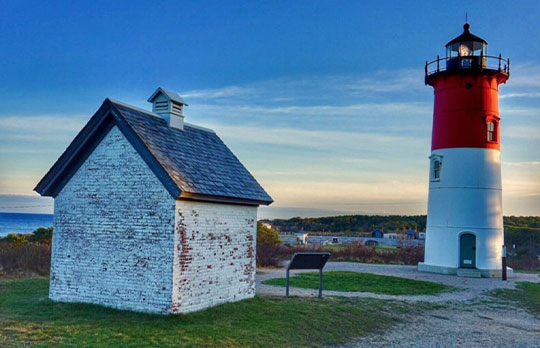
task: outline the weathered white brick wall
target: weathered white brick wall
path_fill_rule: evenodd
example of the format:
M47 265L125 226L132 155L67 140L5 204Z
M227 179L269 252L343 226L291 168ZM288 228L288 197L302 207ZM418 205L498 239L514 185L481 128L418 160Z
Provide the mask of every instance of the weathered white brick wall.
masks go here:
M54 300L87 302L127 309L155 312L171 312L172 294L172 271L174 251L174 223L175 201L118 129L114 127L65 186L55 199L55 211L50 288L50 298Z
M184 313L198 310L225 302L231 302L255 296L255 272L256 228L257 208L248 206L219 204L179 200L176 204L175 250L174 261L173 294L173 312L179 312Z

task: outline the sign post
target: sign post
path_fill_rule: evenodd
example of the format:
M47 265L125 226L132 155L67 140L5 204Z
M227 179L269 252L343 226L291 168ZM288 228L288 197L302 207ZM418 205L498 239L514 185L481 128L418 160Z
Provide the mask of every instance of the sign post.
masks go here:
M502 279L503 281L507 280L507 275L506 258L506 247L507 246L503 245L502 256Z
M323 279L323 269L331 254L328 252L296 252L293 256L287 267L286 272L286 296L289 296L290 276L290 270L307 269L319 269L319 293L318 297L322 299Z

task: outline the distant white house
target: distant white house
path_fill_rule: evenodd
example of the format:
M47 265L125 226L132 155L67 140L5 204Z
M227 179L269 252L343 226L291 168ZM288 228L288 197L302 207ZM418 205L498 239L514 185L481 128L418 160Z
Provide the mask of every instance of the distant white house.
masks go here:
M308 233L303 231L300 231L295 233L296 240L298 245L303 245L307 244L308 238Z
M418 235L418 239L423 240L425 240L426 236L426 232L419 232Z
M49 297L56 301L94 303L118 308L149 312L166 313L191 312L222 303L255 296L255 261L257 206L270 204L272 199L213 131L184 122L183 108L187 105L178 94L159 88L149 99L153 106L153 113L107 98L66 150L35 188L42 196L54 197L54 227Z
M398 239L398 234L396 233L384 233L384 238L389 239Z

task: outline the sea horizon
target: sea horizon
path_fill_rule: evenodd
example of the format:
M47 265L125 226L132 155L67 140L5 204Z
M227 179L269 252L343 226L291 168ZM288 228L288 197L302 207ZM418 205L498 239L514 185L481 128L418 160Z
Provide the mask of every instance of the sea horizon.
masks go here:
M53 214L33 213L5 212L0 212L0 237L4 237L7 235L12 233L21 234L31 233L39 227L49 227L53 225Z

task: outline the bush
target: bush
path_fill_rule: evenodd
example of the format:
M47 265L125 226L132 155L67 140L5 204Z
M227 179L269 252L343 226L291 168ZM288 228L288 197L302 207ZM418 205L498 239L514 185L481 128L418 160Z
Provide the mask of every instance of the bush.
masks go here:
M36 274L44 276L48 275L50 271L51 247L49 244L31 243L22 244L0 243L0 274L15 276L35 275Z
M1 239L2 242L13 245L17 245L17 246L21 245L25 245L29 243L29 240L28 235L22 234L8 234L5 238Z
M4 238L0 238L0 275L17 276L24 276L39 275L46 276L50 273L51 246L53 227L48 228L39 228L31 234L10 234Z
M29 238L29 241L34 242L44 243L48 243L50 244L52 240L53 231L53 227L44 228L40 227L41 228L36 229Z
M330 261L347 261L367 263L394 264L400 264L415 265L424 260L424 247L404 246L400 248L392 250L379 250L376 248L363 245L357 242L357 243L334 246L316 246L310 245L289 247L291 246L275 246L271 247L265 246L261 248L258 244L257 251L258 266L278 266L281 260L288 260L296 252L322 252L326 251L331 253ZM264 260L264 264L258 260Z
M540 260L536 257L526 256L522 256L520 257L508 257L507 260L508 266L514 269L519 270L527 270L531 271L536 270L540 270Z
M279 237L278 233L274 230L265 226L258 222L257 227L257 240L256 261L258 266L265 267L277 267L279 263L280 259L280 245L282 242Z

